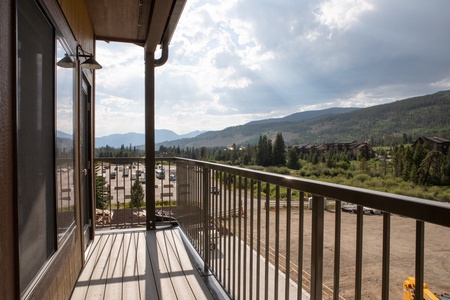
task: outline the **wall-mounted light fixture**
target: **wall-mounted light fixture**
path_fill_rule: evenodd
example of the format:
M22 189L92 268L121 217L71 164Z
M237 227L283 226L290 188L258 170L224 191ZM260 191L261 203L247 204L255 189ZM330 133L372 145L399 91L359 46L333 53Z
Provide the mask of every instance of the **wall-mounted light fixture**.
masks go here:
M74 63L71 57L67 54L65 54L65 56L56 63L57 65L58 66L64 68L74 68Z
M77 45L77 51L76 55L77 61L80 57L87 58L80 66L83 68L92 69L100 69L103 67L93 58L93 54L84 51L80 45ZM71 57L67 54L65 54L64 58L63 58L57 62L58 67L68 68L72 68L76 67Z
M84 51L80 45L78 45L77 48L77 58L78 60L80 56L81 57L87 58L81 65L82 68L93 69L100 69L103 67L93 58L93 54ZM80 49L81 53L80 55L79 51Z

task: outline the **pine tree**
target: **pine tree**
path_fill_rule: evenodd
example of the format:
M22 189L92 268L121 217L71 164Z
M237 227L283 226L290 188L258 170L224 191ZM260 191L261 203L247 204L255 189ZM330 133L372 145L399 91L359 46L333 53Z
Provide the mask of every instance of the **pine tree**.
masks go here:
M142 185L139 180L135 180L132 186L131 193L130 207L140 207L144 198L144 191Z
M262 166L268 166L271 164L272 160L272 147L271 140L268 140L266 135L262 136L261 135L258 144L258 149L257 162Z
M285 166L286 164L286 149L284 140L281 132L279 132L276 137L275 142L273 148L273 164L277 166Z
M299 157L297 151L293 146L290 151L289 151L287 167L291 169L298 170L300 169Z

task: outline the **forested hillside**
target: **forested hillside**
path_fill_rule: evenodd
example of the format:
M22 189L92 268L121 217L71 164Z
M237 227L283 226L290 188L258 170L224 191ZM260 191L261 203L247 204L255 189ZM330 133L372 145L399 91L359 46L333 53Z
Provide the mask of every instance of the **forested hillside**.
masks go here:
M381 146L409 142L420 136L435 136L450 137L450 91L446 91L424 96L411 98L390 103L356 110L340 114L331 114L301 121L285 121L289 116L274 122L254 122L239 126L230 127L220 131L207 132L191 139L184 139L162 144L166 146L193 147L206 147L225 146L234 144L239 145L256 144L262 134L274 140L278 132L282 132L287 145L298 144L319 144L327 142L350 141L371 141L374 145Z
M403 100L359 110L343 115L335 115L317 119L307 123L312 138L318 138L323 141L352 140L366 140L371 139L374 145L389 144L391 140L402 138L404 134L407 134L411 140L421 136L440 136L449 137L450 129L450 93L445 93L441 92L435 94ZM285 128L290 132L292 129Z

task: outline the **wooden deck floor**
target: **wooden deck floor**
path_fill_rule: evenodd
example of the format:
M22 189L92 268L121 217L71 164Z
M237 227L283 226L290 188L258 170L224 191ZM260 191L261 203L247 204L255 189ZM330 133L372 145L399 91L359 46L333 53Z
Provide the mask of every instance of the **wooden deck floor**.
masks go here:
M183 243L178 228L169 228L164 230L148 231L118 231L98 234L91 246L87 260L86 266L81 275L72 295L71 300L87 299L91 300L102 299L214 299L196 268L190 260Z

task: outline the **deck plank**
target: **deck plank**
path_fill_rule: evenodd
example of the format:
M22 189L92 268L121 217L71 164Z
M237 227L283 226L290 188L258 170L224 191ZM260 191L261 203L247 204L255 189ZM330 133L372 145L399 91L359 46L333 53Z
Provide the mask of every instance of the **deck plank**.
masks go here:
M86 295L86 299L103 299L104 297L107 280L107 275L108 265L111 253L112 246L113 246L117 239L117 235L113 235L109 238L108 238L104 245L104 250L102 251L102 255L98 258L97 263L91 275L90 281L89 288Z
M164 260L160 250L159 250L156 232L154 231L148 231L146 236L147 236L146 242L152 268L155 277L155 281L158 289L159 299L177 299L177 297L170 277L169 272L164 262Z
M185 278L189 285L193 295L196 295L196 299L213 299L211 294L198 271L194 267L186 251L184 250L185 246L178 230L165 231L166 239L171 245L172 253L173 258L176 259L180 266L183 271ZM184 251L180 251L181 248Z
M164 265L168 276L174 288L174 291L178 298L195 299L194 295L193 295L188 282L185 277L184 271L178 261L174 255L174 251L172 250L172 246L167 239L166 232L165 230L156 232L158 245L159 255L160 260L162 265Z
M137 272L139 280L139 287L141 299L160 299L159 295L161 290L157 285L150 259L150 256L147 247L146 239L152 237L146 232L139 232L137 238L135 239L137 250Z
M72 295L71 299L77 300L80 299L85 299L89 288L91 278L93 271L97 264L100 257L105 249L105 244L111 236L100 236L95 239L92 243L88 257L86 259L86 264L83 271L80 276L78 280L75 288Z
M123 278L123 287L122 291L123 295L123 299L128 299L132 300L136 299L140 299L139 276L138 272L136 239L137 239L139 233L135 232L130 233L125 235L124 243L124 247L125 255Z
M108 262L106 278L105 293L105 299L118 300L122 299L122 292L123 270L123 259L124 253L123 249L124 239L126 234L117 235L115 240L112 245L110 254Z

